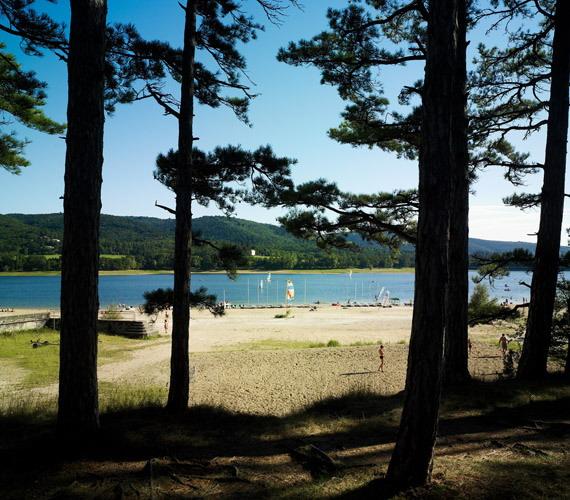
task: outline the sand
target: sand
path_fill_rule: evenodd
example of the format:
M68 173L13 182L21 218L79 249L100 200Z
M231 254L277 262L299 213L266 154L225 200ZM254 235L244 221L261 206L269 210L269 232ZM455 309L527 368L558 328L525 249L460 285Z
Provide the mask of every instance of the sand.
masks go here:
M404 388L412 310L406 307L395 307L390 309L362 308L343 309L327 306L312 312L306 309L293 309L292 318L276 319L275 315L283 311L276 309L246 310L230 310L225 317L215 318L205 311L193 311L190 346L192 372L191 403L195 405L204 404L220 406L235 411L257 414L282 415L299 410L322 399L343 395L352 391L367 391L379 394L395 394ZM107 382L166 386L168 382L170 349L169 337L165 337L158 343L132 353L130 360L104 365L99 370L100 380ZM503 368L498 348L481 339L495 333L488 327L479 327L471 331L474 347L470 362L471 373L482 379L496 378ZM248 350L252 343L268 339L277 340L326 342L333 338L346 346L331 348L284 349L261 351ZM381 339L385 344L385 368L383 373L378 371L379 364L376 345L349 347L354 342L376 342ZM162 326L165 320L162 316L158 321Z
M366 391L378 394L394 394L404 389L412 311L410 307L376 308L342 308L322 305L315 311L293 307L290 317L283 319L274 318L284 309L229 310L224 317L216 318L206 311L192 311L190 348L192 373L191 403L221 406L230 410L255 414L282 415L299 410L308 405L330 397L341 396L352 391ZM140 348L125 354L125 359L101 365L98 372L100 382L141 386L168 386L171 336L165 335L150 342L132 340ZM499 335L489 327L479 327L471 331L474 348L470 362L472 373L479 378L496 378L502 369L502 361L497 347L488 343L488 335ZM256 342L268 340L326 342L332 339L341 343L341 347L265 350L251 350ZM378 372L377 345L349 346L356 342L375 343L380 341L385 344L385 372ZM34 390L42 394L56 395L58 385L52 384ZM164 314L157 319L157 326L164 328Z
M190 347L191 352L209 351L218 347L247 342L270 339L323 342L334 339L345 345L359 341L374 342L381 340L387 343L393 343L409 339L412 314L412 307L376 308L344 308L329 306L319 306L316 311L300 308L291 308L291 317L277 320L274 315L282 314L286 309L268 309L228 310L225 316L216 318L206 311L192 311L192 329ZM159 319L158 324L163 325L163 320Z

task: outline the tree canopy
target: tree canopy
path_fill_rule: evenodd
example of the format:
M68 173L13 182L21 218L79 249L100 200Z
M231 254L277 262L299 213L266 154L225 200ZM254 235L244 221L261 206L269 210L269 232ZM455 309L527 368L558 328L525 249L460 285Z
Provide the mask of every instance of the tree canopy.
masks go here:
M32 129L50 134L62 134L65 130L65 126L50 119L45 113L42 108L46 105L47 97L45 90L47 86L45 82L38 80L34 72L24 70L13 55L6 51L6 45L0 42L0 125L4 128L15 122ZM19 138L15 131L6 133L0 131L0 166L10 172L16 174L20 173L21 169L30 165L24 154L24 150L28 140Z

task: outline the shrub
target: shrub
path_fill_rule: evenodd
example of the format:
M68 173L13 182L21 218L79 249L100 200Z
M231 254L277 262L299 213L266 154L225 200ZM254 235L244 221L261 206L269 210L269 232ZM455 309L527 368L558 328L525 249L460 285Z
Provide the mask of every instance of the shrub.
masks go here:
M484 319L498 316L503 309L496 298L490 298L488 287L481 283L477 283L468 305L468 312L469 320L472 321L478 319Z

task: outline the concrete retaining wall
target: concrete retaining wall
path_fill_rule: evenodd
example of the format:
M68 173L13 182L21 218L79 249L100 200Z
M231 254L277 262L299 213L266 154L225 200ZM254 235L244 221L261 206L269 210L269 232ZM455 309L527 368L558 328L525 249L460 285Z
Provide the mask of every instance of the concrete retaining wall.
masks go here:
M0 333L39 329L47 327L57 330L60 330L60 318L54 318L50 317L50 313L38 313L36 314L15 315L7 316L0 316ZM98 331L133 338L144 338L159 335L159 333L154 326L145 321L135 320L111 319L98 319Z
M6 332L27 330L40 329L46 326L50 319L50 313L38 313L36 314L15 315L7 316L0 316L0 332Z
M99 332L122 336L132 338L146 338L159 335L159 332L151 325L144 321L108 319L98 319L98 324L97 328ZM58 330L60 329L60 318L51 318L46 326Z

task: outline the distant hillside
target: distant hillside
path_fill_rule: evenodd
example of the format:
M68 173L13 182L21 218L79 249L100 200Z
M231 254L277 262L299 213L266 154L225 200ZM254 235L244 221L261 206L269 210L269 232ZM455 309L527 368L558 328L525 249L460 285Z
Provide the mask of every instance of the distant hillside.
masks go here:
M471 255L476 254L483 253L506 252L514 249L515 248L521 248L534 253L537 244L526 242L521 242L499 241L470 238L469 241L469 251ZM560 253L564 253L570 250L570 247L563 246Z
M279 248L286 251L313 250L314 244L294 237L281 227L242 219L219 216L205 216L193 220L193 229L201 234L206 240L223 241L255 248L261 251L266 248ZM52 248L53 240L61 240L63 235L63 214L8 214L0 216L0 252L47 253L42 251L38 252L38 247L47 246L47 250L60 250ZM122 253L119 247L125 246L129 248L133 245L174 239L175 223L173 219L127 216L116 216L102 214L101 219L101 244L103 253Z
M356 236L350 238L361 247L361 251L337 250L322 252L313 242L297 239L281 227L242 219L219 216L199 217L193 221L193 226L205 239L236 244L256 250L256 258L250 259L250 267L262 269L290 268L387 267L402 267L413 266L413 247L406 244L395 258L388 250L362 240ZM151 269L171 268L174 231L174 220L145 217L101 215L101 248L103 268L120 268L129 267ZM7 270L58 268L63 228L63 214L8 214L0 216L0 269ZM536 245L524 242L509 242L485 240L472 238L470 242L470 254L502 252L518 248L524 248L533 252ZM194 266L199 269L215 269L217 265L212 249L200 248L194 250ZM561 251L569 251L568 246Z

